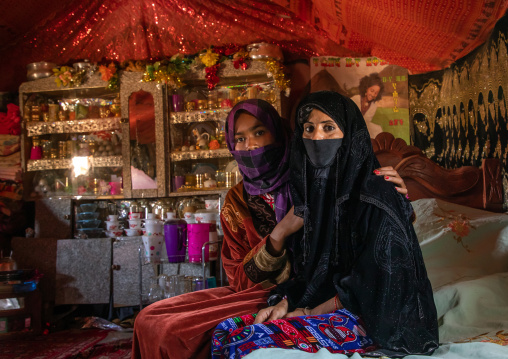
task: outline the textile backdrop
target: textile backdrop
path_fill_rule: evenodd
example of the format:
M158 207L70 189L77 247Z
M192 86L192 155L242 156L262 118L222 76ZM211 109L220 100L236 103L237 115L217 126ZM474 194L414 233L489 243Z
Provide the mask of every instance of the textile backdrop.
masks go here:
M452 1L418 0L410 2L395 0L284 0L261 1L230 0L92 0L84 2L76 0L65 2L50 0L40 3L35 0L27 0L22 2L0 1L0 57L0 91L17 89L20 82L25 80L26 65L32 62L46 60L62 65L77 60L87 58L92 61L142 59L158 59L180 53L193 54L212 45L235 43L243 45L262 40L277 43L288 53L298 57L323 56L374 56L408 69L414 74L443 68L484 42L498 19L502 17L508 7L508 1L483 0Z

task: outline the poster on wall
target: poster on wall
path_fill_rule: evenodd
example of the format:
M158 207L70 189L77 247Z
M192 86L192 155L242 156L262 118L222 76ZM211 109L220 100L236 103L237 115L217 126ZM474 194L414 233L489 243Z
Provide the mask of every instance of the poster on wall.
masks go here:
M390 132L397 138L402 138L410 145L409 107L408 96L408 69L393 65L374 57L356 58L349 58L324 56L311 58L311 92L323 90L330 90L338 92L352 99L360 109L366 122L371 138L375 138L380 132Z

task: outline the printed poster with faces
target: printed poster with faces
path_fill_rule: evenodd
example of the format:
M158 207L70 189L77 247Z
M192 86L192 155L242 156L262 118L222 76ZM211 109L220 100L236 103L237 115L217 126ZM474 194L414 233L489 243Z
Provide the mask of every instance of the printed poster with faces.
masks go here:
M326 90L336 91L352 99L360 109L366 122L371 138L375 138L380 132L390 132L397 138L402 138L410 145L409 104L408 97L408 73L407 69L390 64L375 57L354 58L324 56L311 58L310 66L311 86L311 92Z

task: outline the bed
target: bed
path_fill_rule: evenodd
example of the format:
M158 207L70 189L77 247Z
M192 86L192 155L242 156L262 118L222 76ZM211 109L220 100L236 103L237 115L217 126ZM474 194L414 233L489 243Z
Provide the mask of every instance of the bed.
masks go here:
M416 216L414 225L421 247L429 278L433 288L439 323L440 347L431 357L448 359L463 358L508 358L508 216L503 211L502 169L498 159L485 159L481 168L467 167L451 170L444 169L428 159L417 147L407 145L402 139L395 139L390 133L382 133L372 140L375 152L382 166L394 166L406 183ZM246 355L246 359L290 358L295 359L348 358L344 355L332 354L323 349L313 354L293 350L275 349L261 349ZM427 358L423 356L412 355L405 358ZM360 359L360 354L354 354L351 358Z

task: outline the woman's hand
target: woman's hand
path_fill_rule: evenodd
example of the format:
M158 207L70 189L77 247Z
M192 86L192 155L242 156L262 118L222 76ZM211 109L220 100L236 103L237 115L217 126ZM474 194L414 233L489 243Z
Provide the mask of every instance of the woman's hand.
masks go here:
M254 324L262 323L273 320L280 319L286 316L288 308L288 303L286 299L284 299L276 305L265 308L260 310L257 315L255 319Z
M282 253L285 243L286 238L297 231L303 226L304 222L303 218L294 215L294 205L283 219L276 225L274 229L270 235L269 241L267 241L267 251L273 256L277 257Z
M394 183L398 192L404 195L408 195L408 191L406 186L403 180L395 169L394 170L392 166L388 166L386 167L382 167L375 170L374 171L375 174L379 176L384 176L384 180Z
M304 316L311 315L311 310L308 308L296 308L295 310L285 315L284 318L288 318L300 316Z

